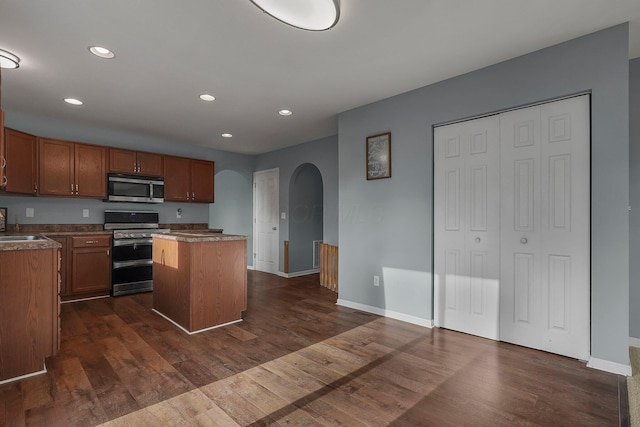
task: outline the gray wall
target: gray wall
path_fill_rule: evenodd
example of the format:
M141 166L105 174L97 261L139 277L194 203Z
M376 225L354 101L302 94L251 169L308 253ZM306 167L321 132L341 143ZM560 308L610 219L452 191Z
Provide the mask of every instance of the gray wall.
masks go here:
M313 165L306 163L296 169L291 179L290 188L289 225L289 273L313 270L313 240L323 240L323 192L322 177L318 169Z
M338 136L333 136L305 143L257 156L255 170L260 171L279 167L279 212L287 212L287 218L280 221L279 248L279 270L283 272L284 258L283 253L284 241L289 239L289 191L292 174L299 166L305 163L310 163L316 166L322 175L323 185L323 242L333 245L338 245Z
M252 174L249 170L239 171L231 169L226 169L216 173L215 180L215 203L210 205L209 214L209 224L215 225L215 228L224 228L224 233L250 236L247 242L247 262L249 266L253 266L253 220L253 199Z
M592 91L592 299L591 352L593 357L628 365L629 307L629 247L628 206L629 184L629 100L628 25L624 24L467 74L343 113L339 118L339 183L340 299L385 309L422 319L432 319L432 173L432 125L585 91ZM393 178L383 180L365 181L365 137L388 131L392 133ZM372 275L382 275L381 287L373 287Z
M630 213L630 274L629 305L630 316L629 323L630 329L629 333L631 337L640 339L640 263L636 261L640 260L640 119L640 74L640 58L630 61L630 82L629 86L630 96L630 108L629 112L630 122L629 148L630 154L630 205L632 209Z

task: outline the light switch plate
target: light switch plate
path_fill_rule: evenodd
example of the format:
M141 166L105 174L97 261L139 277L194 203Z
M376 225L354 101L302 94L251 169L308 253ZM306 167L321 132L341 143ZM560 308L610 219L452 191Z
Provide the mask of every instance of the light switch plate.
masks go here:
M82 215L84 218L88 218L89 216L89 209L84 209L83 208Z
M281 219L285 220L286 218L286 212L281 212Z
M34 217L34 208L26 208L26 212L25 213L26 217Z

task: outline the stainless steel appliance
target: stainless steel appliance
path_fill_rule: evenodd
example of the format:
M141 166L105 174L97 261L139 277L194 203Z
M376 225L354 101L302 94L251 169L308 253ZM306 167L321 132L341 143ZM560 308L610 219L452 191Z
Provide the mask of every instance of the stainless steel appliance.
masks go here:
M164 181L162 177L153 177L133 175L109 173L108 176L108 201L151 203L160 203L164 202Z
M158 222L158 212L149 211L105 210L105 218L104 229L113 231L112 264L112 288L111 295L116 296L151 291L153 290L152 255L152 233L162 233L169 232L169 229L160 229Z

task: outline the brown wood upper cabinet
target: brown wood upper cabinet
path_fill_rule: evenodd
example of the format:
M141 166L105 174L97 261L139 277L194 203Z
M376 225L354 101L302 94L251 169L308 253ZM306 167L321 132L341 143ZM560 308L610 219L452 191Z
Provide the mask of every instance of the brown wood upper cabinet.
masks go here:
M42 138L39 141L39 184L38 194L43 195L84 197L95 198L106 198L106 147Z
M214 203L214 184L215 166L214 162L202 160L185 158L172 156L164 156L165 201L180 201L210 203Z
M37 191L37 137L29 134L6 128L5 131L5 150L4 159L6 163L4 180L6 184L4 188L6 192L35 195Z
M109 172L121 173L138 174L152 176L162 176L163 170L163 156L159 154L121 149L109 148Z

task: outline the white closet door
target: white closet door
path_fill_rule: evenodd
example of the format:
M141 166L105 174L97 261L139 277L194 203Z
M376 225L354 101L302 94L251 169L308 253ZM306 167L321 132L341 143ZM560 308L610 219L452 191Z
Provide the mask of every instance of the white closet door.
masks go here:
M435 276L434 303L435 325L493 339L498 339L499 285L499 121L497 115L436 128L434 134L435 167L434 172L434 229L435 247L434 262Z
M501 255L500 340L586 360L590 352L590 261L590 188L589 149L590 139L589 96L574 98L500 114L501 164Z

